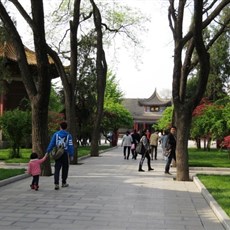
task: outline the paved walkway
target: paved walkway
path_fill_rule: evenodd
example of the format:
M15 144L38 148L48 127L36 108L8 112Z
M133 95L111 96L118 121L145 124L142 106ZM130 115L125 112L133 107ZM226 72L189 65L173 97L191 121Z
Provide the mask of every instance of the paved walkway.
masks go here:
M32 178L28 178L0 187L0 230L42 230L129 230L204 230L223 230L224 228L206 201L198 188L194 182L182 182L174 181L172 176L164 174L164 169L165 161L161 159L152 162L153 171L139 172L137 171L139 159L136 161L131 159L124 160L122 154L122 148L119 147L102 154L98 157L87 158L81 161L82 165L71 165L70 169L68 182L71 186L67 188L62 188L58 191L54 190L53 181L53 177L40 177L40 190L36 191L30 190L29 185ZM146 162L144 162L144 169L147 170ZM175 168L170 171L175 175Z

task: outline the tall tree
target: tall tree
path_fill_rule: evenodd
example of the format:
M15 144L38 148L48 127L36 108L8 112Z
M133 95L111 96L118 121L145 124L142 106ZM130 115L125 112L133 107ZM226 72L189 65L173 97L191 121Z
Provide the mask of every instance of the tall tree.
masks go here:
M103 115L104 103L104 96L106 84L107 66L107 64L105 54L103 47L103 41L102 24L101 15L99 10L97 6L93 0L90 0L91 3L93 8L94 23L97 35L97 43L96 45L97 49L96 62L97 86L97 107L94 126L93 129L91 147L91 156L97 156L99 155L98 148L98 143L100 139L100 126L102 119Z
M192 118L192 113L194 109L199 103L205 91L208 79L210 68L210 59L208 51L211 46L221 34L225 32L227 26L230 20L230 14L221 22L221 26L206 45L203 39L203 32L214 20L218 20L219 15L223 9L229 6L230 0L216 1L218 0L212 1L194 0L193 17L189 32L183 36L183 22L187 1L183 0L177 1L173 0L169 0L170 5L169 8L169 13L168 17L174 40L174 57L173 80L173 93L174 115L174 123L177 127L177 147L176 151L177 163L177 174L176 179L180 181L189 181L188 152L188 141ZM186 96L186 87L189 74L190 74L198 64L199 66L198 80L196 90L189 99ZM193 59L194 53L196 52L197 58ZM183 48L186 51L183 53Z
M48 135L48 111L49 97L51 85L51 78L49 72L49 62L47 54L45 36L44 21L43 0L31 0L31 4L32 18L27 14L18 2L17 0L12 0L12 1L29 23L33 31L34 37L34 45L36 53L37 67L37 77L34 76L30 71L25 52L23 44L19 34L14 24L1 1L0 4L0 17L3 23L5 28L10 35L15 48L17 53L17 58L19 67L21 72L22 80L24 84L31 103L32 119L32 147L34 151L42 155L45 151L45 146L47 145ZM48 160L45 164L46 171L42 171L47 175L51 175L51 168Z

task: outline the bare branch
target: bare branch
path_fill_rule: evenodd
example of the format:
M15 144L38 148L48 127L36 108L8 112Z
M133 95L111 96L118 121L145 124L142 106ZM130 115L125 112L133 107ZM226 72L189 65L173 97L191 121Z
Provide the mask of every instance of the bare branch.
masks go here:
M29 15L27 13L20 3L19 4L18 0L8 0L13 3L20 13L30 26L32 29L35 28L33 21Z

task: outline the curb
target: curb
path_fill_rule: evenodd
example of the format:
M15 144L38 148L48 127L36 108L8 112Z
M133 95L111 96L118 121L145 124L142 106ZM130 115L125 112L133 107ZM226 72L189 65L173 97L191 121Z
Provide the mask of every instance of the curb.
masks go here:
M0 187L4 186L11 183L24 179L30 177L30 175L26 174L22 174L20 175L16 175L18 176L11 177L7 179L1 180L0 183Z
M208 191L202 183L198 178L199 177L194 176L193 179L194 182L209 205L226 230L230 230L230 219L223 209L222 209L213 197Z

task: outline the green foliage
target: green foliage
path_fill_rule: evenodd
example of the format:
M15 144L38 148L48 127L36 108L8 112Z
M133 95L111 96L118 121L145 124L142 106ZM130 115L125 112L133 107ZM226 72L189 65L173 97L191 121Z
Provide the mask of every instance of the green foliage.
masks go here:
M123 95L122 91L119 89L119 85L116 81L115 76L110 71L107 76L107 80L105 94L104 110L104 114L101 127L102 131L105 133L112 130L116 130L122 127L124 127L131 128L133 124L133 119L131 115L127 109L121 104Z
M104 132L106 132L110 130L116 130L119 128L124 127L131 128L133 124L133 119L131 115L127 109L122 105L118 103L114 102L110 100L108 100L105 102L104 109L104 115L102 123L102 125Z
M64 104L63 106L62 99L60 93L58 93L58 88L53 85L52 85L50 94L49 107L49 111L57 112L60 113L64 108Z
M27 142L30 140L31 130L31 113L27 111L22 111L18 109L17 109L10 111L6 111L0 118L0 126L2 130L4 135L10 142L13 150L12 157L19 157L19 150L24 141Z
M163 111L162 116L158 121L156 125L154 125L154 128L160 130L165 130L169 128L171 126L172 122L173 110L173 106L169 106L171 107L168 107Z
M123 95L123 93L119 88L119 84L116 80L116 76L111 74L113 73L110 71L108 71L107 76L106 88L105 93L105 101L110 100L111 100L116 103L121 103Z
M225 136L229 134L230 130L230 124L229 120L230 116L230 103L229 103L222 105L218 104L210 104L204 105L202 111L197 115L193 117L191 130L190 132L191 138L204 137L210 137L213 139L221 139Z

